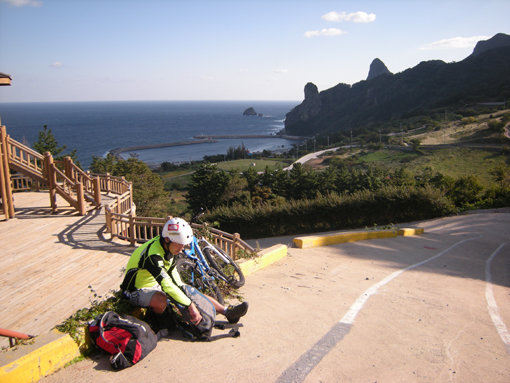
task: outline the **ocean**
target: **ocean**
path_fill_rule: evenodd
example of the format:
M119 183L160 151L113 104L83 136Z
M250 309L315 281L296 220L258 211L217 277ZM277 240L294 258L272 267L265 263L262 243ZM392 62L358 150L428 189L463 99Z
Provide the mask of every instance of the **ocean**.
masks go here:
M132 101L128 102L72 102L50 103L0 103L0 119L11 137L29 146L37 141L39 133L45 124L51 129L60 147L66 145L66 154L75 148L80 163L85 170L89 168L93 156L102 157L114 148L188 141L199 135L274 135L284 127L285 114L299 103L295 101ZM124 159L134 154L141 160L151 165L167 161L177 163L200 160L206 155L225 154L229 148L244 145L251 152L259 152L264 150L279 151L289 149L297 142L277 137L272 138L252 138L220 139L216 142L140 150L122 153ZM243 111L252 106L260 116L243 116Z

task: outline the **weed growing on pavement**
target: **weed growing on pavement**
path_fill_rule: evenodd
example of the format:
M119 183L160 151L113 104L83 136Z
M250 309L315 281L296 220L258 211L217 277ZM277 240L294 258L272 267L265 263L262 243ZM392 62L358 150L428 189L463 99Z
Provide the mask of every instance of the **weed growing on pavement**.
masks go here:
M104 297L97 294L93 288L89 285L89 288L93 294L90 307L81 309L67 319L62 323L56 326L57 330L70 335L77 343L82 351L85 351L87 342L85 335L85 329L90 321L99 315L103 314L108 311L114 311L120 314L130 314L133 308L127 301L121 298L121 291L111 291L111 296L104 299Z

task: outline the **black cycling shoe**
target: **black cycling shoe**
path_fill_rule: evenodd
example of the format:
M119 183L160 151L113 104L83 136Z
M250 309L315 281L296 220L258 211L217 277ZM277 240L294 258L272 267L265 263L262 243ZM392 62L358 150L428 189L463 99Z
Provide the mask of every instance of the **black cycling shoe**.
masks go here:
M240 318L246 314L248 309L248 302L244 302L235 306L230 305L226 310L224 315L227 319L229 323L233 324L238 322Z

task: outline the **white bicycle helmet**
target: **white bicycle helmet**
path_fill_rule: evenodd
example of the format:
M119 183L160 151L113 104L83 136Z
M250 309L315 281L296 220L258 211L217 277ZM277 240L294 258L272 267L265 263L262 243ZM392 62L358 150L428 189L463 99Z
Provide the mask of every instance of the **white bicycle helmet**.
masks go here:
M191 227L184 219L180 218L172 218L166 222L163 228L161 235L162 237L167 238L172 242L175 242L183 245L187 245L191 243L193 235L193 232Z

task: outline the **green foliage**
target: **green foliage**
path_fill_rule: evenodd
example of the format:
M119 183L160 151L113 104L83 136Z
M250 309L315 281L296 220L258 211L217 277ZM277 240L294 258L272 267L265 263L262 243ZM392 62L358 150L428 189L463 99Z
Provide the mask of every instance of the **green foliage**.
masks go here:
M505 121L493 119L488 122L488 126L491 132L499 133L503 133L504 131Z
M38 151L39 153L43 154L49 151L55 158L66 149L66 146L59 147L56 139L53 134L51 129L48 129L48 125L44 125L43 130L39 132L38 137L38 141L34 143L34 149Z
M88 352L87 345L85 341L85 330L89 321L93 319L97 316L103 314L108 311L114 311L120 314L132 314L133 306L124 299L121 299L121 291L112 292L112 296L105 298L97 295L90 285L89 288L94 295L94 298L91 302L91 306L80 310L55 327L60 331L69 334L78 344L82 352L86 354Z
M482 192L483 188L478 180L475 176L470 175L461 177L456 181L451 189L447 193L448 197L454 202L457 207L465 208L471 206L477 202L480 198L480 193Z
M233 232L239 232L243 238L250 238L315 232L320 231L355 228L367 226L391 224L393 222L405 222L410 220L425 219L453 214L456 210L454 206L444 195L440 190L429 187L421 188L407 188L386 187L374 192L366 190L347 195L329 194L325 196L321 195L313 199L290 200L274 205L268 203L252 206L235 205L231 207L221 206L213 210L203 218L209 221L218 221L222 230Z
M206 163L201 166L193 173L187 196L186 197L188 204L194 213L198 212L201 208L207 209L211 209L219 205L224 198L224 193L231 178L228 173L219 169L216 165L208 164Z
M164 186L160 176L151 171L147 164L136 158L132 157L126 160L109 154L104 158L94 157L91 166L92 173L109 173L114 176L123 176L129 181L133 182L133 199L137 209L137 215L149 217L164 217L167 215L168 205L170 201L168 194L164 189Z
M79 162L77 159L76 150L72 150L70 154L64 155L62 154L66 148L67 145L59 146L57 141L51 129L45 124L42 131L39 131L38 135L38 139L33 146L35 150L42 154L49 152L51 153L54 159L59 160L66 156L69 156L77 166L80 166Z

